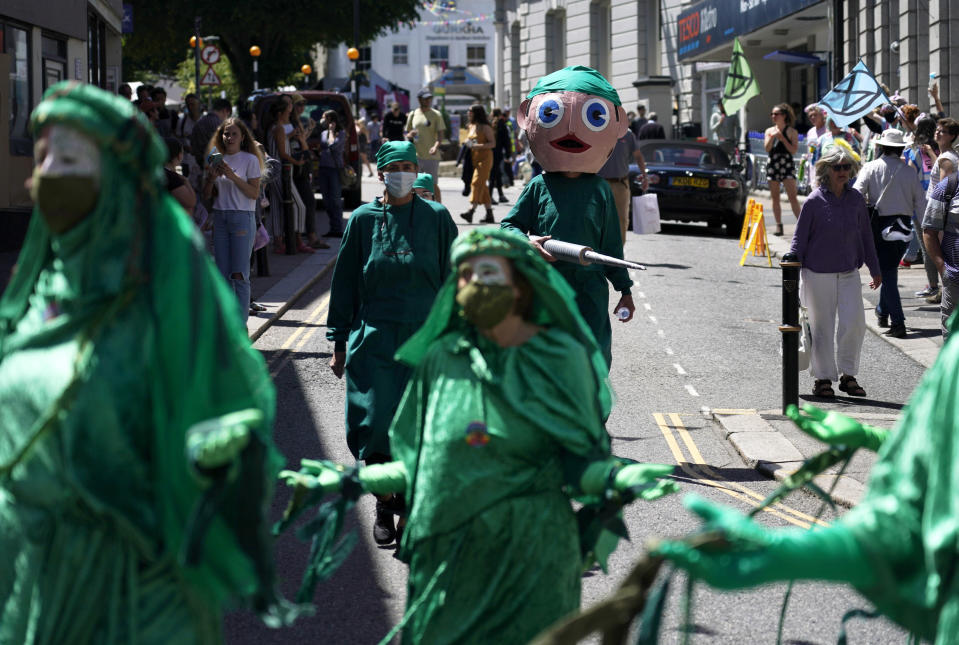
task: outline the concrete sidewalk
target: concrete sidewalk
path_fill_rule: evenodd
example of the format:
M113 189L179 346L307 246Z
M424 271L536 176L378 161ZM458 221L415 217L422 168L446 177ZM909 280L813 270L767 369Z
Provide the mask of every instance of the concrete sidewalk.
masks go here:
M797 469L804 460L824 451L827 446L803 433L779 409L730 415L710 412L710 416L719 424L725 437L748 464L764 474L781 481ZM872 332L901 351L917 363L927 368L933 364L943 343L940 328L939 306L929 304L914 294L927 286L926 274L921 264L899 270L898 285L906 318L907 336L900 340L883 335L874 312L879 293L864 287L863 296L867 327ZM835 466L816 478L816 484L830 494L835 504L851 507L861 499L869 475L877 455L860 449L840 476ZM789 250L796 222L787 201L783 200L784 236L769 235L768 240L774 264ZM855 413L847 405L842 412L864 423L890 429L899 418L899 414ZM754 191L750 196L763 205L767 231L774 231L775 224L769 191ZM867 269L862 268L864 286L870 279Z

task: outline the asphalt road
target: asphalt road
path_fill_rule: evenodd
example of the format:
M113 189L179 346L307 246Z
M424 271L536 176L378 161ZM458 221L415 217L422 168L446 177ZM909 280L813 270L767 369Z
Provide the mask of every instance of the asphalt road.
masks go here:
M652 503L638 502L624 513L632 540L623 542L610 560L610 574L590 573L583 578L583 604L588 607L610 593L640 557L649 538L688 536L699 524L682 508L682 497L691 492L746 512L776 488L774 484L746 466L701 409L768 409L781 407L778 321L781 303L779 270L760 267L758 257L740 269L738 242L700 225L665 225L660 235L641 237L628 234L626 257L646 263L650 270L634 275L637 317L626 325L614 321L612 383L619 398L607 425L616 454L648 462L679 464L675 474L683 493ZM303 456L353 463L344 438L344 386L327 368L332 345L324 339L329 280L317 284L297 306L257 341L274 375L279 400L275 440L293 468ZM406 567L372 541L372 499L363 499L350 522L359 533L360 543L345 564L315 595L317 614L283 630L268 630L247 612L228 615L224 628L230 645L313 643L375 644L403 617ZM786 585L772 585L748 592L720 593L697 583L692 606L693 643L774 643ZM844 612L869 605L847 587L816 583L796 584L786 614L783 643L835 643ZM861 411L896 412L919 380L921 368L888 344L867 333L860 381L870 395L866 400L836 399L835 407L855 405ZM783 507L759 515L764 525L792 529L805 528L821 509L817 499L801 494L789 498ZM283 591L292 598L307 555L307 546L288 534L277 540L276 554ZM848 627L849 643L904 643L906 635L886 620L853 620ZM683 642L682 576L672 586L660 642ZM442 179L444 199L454 216L466 208L456 180ZM278 516L288 496L280 490L272 512ZM801 392L811 391L811 378L801 377ZM835 516L827 509L820 518L827 523ZM508 211L498 206L497 220ZM506 191L515 200L516 188Z

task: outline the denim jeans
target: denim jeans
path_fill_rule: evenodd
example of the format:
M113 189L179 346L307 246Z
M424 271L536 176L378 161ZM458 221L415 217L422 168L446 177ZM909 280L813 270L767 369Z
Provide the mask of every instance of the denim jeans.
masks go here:
M877 314L890 316L890 325L899 325L904 324L904 313L902 307L897 281L898 277L898 267L881 269L882 283L880 287L880 294L879 303L875 310Z
M250 262L256 228L254 211L222 210L214 209L212 214L214 222L213 242L215 264L238 298L241 318L244 322L248 319L251 293L250 278ZM232 278L233 274L240 274L241 278Z
M329 233L339 233L343 231L342 205L340 175L340 170L336 168L320 166L317 171L315 179L318 190L322 195L324 206L329 218Z

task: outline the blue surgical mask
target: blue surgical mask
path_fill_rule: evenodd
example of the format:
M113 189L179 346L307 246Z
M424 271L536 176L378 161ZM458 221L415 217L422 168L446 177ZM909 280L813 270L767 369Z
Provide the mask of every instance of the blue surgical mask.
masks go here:
M410 193L418 173L396 171L398 172L387 172L383 173L387 190L392 197L400 198L404 197Z

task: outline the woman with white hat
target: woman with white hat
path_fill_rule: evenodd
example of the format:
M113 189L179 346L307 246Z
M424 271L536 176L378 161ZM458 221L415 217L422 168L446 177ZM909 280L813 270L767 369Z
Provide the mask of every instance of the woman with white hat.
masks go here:
M880 300L875 312L881 327L889 327L886 335L903 339L906 335L904 315L898 290L897 277L898 266L912 233L911 219L914 213L923 213L925 206L925 197L916 169L907 165L900 157L907 144L901 131L887 128L876 143L877 158L863 166L854 186L874 209L871 216L873 235L880 266L882 281Z

